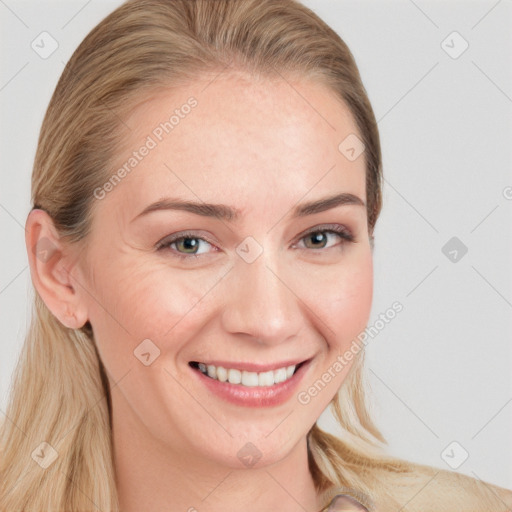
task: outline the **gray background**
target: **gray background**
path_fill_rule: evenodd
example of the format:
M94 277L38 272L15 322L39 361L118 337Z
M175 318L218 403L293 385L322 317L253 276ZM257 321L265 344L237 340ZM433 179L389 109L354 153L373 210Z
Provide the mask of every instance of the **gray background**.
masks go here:
M367 346L367 366L375 420L389 443L389 451L398 456L447 469L459 464L467 451L468 457L456 470L512 489L512 314L512 180L511 169L512 101L511 50L512 1L376 1L310 0L305 2L341 35L354 53L380 125L384 162L384 209L377 224L375 255L375 292L370 325L398 299L405 307ZM0 72L1 148L0 230L2 234L0 276L1 347L0 370L0 414L5 410L10 379L27 328L32 292L24 241L24 223L30 207L30 177L39 129L48 103L64 65L89 30L122 2L105 0L53 2L0 0L1 68ZM44 30L50 33L60 47L44 60L30 46ZM441 249L453 236L468 248L468 253L453 262ZM322 427L337 432L329 411L319 420ZM448 35L457 30L470 47L456 59L464 41Z

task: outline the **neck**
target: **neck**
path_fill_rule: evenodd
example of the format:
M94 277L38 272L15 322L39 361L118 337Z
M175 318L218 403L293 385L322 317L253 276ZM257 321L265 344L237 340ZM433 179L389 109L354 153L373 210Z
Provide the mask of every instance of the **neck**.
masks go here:
M182 446L178 442L170 446L153 437L142 423L125 409L121 412L113 406L113 440L117 490L121 512L137 512L149 510L157 512L223 512L242 509L246 512L258 512L272 510L283 512L317 512L322 508L315 488L313 479L309 471L306 438L301 439L285 458L267 466L240 469L231 467L210 459L206 459ZM122 417L124 421L116 421L116 412ZM117 406L124 408L129 407L125 403Z

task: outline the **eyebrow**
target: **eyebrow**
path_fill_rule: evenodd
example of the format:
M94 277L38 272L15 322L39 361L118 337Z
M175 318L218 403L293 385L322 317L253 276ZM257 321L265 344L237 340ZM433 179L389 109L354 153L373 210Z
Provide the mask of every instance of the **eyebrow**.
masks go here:
M238 209L226 205L187 201L179 199L165 197L149 205L132 220L133 221L152 212L162 210L176 210L187 211L202 216L209 217L213 217L221 220L232 221L239 219L242 212ZM349 193L341 193L335 195L300 204L293 209L292 214L293 218L306 216L322 212L339 206L348 205L366 206L365 202L356 195Z

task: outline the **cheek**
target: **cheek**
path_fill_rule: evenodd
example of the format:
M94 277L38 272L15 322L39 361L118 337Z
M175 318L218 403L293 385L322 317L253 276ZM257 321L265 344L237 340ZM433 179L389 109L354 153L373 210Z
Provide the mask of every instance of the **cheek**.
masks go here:
M190 320L200 315L204 307L202 300L224 275L220 271L197 274L175 269L163 262L142 264L135 264L118 260L115 265L95 269L95 279L94 300L90 300L90 317L100 353L107 367L112 363L114 372L116 367L121 372L135 361L133 352L144 340L149 339L163 352L164 348L164 340L173 339L173 349L178 350L187 342L181 331Z
M330 314L334 321L337 317L339 319L335 324L337 328L336 332L344 333L344 325L351 329L353 335L357 334L366 327L369 317L372 303L373 291L373 269L371 258L368 258L366 262L362 261L360 266L356 269L347 272L344 276L343 283L337 297L333 300L331 309L329 309Z
M343 348L366 327L370 314L373 295L373 266L371 250L358 253L335 268L328 266L318 270L314 276L310 275L302 281L302 296L307 298L308 307L323 321L325 338L333 348Z

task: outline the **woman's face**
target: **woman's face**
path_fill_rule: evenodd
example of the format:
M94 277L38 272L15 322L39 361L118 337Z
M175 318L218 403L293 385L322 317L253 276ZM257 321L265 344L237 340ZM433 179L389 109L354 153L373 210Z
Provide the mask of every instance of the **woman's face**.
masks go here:
M364 152L360 157L356 126L347 108L325 87L308 81L260 80L233 73L196 81L192 86L158 93L135 109L124 125L124 148L112 164L113 184L95 192L92 231L76 279L92 325L99 352L111 381L114 421L150 436L167 450L192 458L238 467L269 464L283 458L304 437L337 392L353 362L340 368L334 364L368 322L372 297L372 255L367 227ZM309 204L346 193L345 200L304 208ZM196 204L172 208L150 207L160 202ZM320 379L323 384L316 393L307 391ZM288 380L292 367L303 363ZM201 373L204 368L216 379Z

